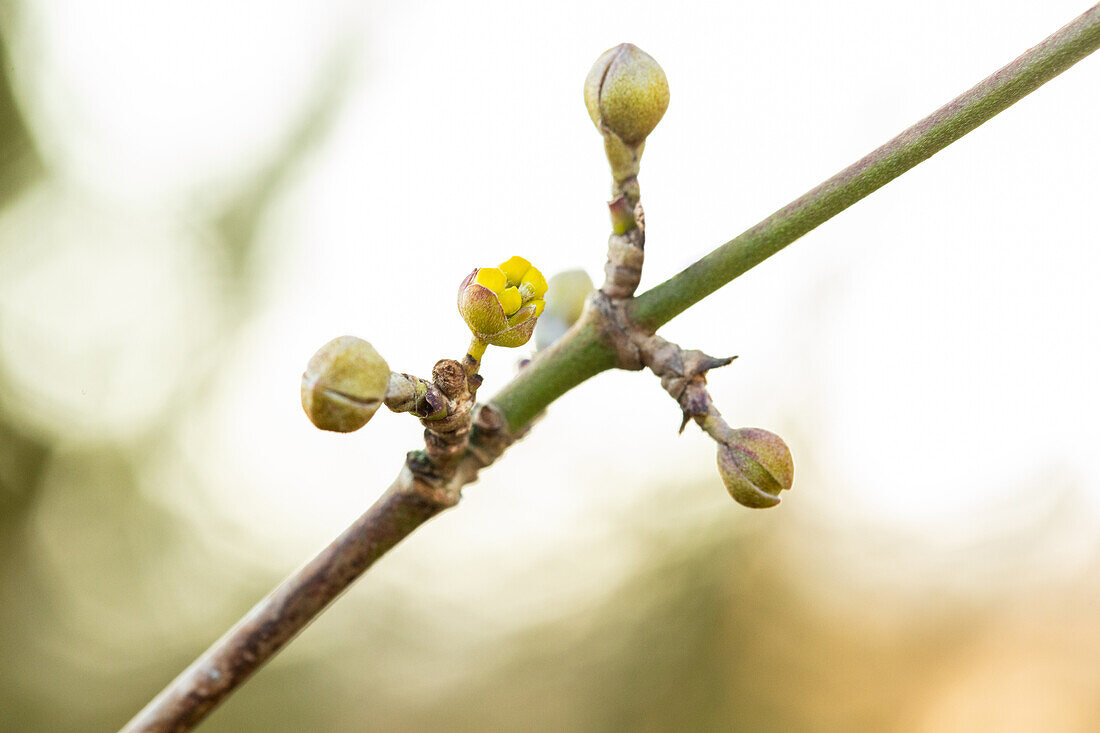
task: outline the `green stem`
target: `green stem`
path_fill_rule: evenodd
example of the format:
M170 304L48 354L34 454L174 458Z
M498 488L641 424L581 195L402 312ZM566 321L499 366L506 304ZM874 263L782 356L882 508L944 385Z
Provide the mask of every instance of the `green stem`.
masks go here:
M1100 5L1096 5L1053 35L983 81L863 158L663 283L636 298L631 317L644 328L654 330L813 229L995 116L1100 47Z
M480 367L480 362L483 357L488 345L487 343L476 336L473 336L466 355L462 362L465 373L468 378L473 377L478 371Z
M553 401L589 378L614 366L615 360L614 351L606 344L593 320L583 319L545 351L540 352L518 375L491 400L501 412L512 432L519 432Z
M884 145L681 272L635 299L631 312L633 320L645 329L654 330L795 240L985 122L1100 47L1100 3L1002 69ZM493 399L513 431L520 431L551 402L590 377L614 366L614 356L593 324L579 325L542 353Z
M482 359L487 347L487 343L475 336L472 339L468 349L467 354L471 357L473 362L478 363Z

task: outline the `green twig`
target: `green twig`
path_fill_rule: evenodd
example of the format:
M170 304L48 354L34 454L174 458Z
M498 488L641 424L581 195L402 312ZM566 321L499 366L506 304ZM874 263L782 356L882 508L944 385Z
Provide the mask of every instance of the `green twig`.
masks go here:
M1027 52L879 148L661 284L635 298L629 313L638 326L652 331L821 224L995 116L1100 47L1100 3ZM541 354L516 378L493 398L511 428L518 431L557 398L586 379L615 365L612 350L601 342L593 326L582 323L546 353Z
M879 148L661 284L638 297L632 310L633 319L642 327L654 330L810 231L1000 113L1100 47L1100 3L1027 52Z

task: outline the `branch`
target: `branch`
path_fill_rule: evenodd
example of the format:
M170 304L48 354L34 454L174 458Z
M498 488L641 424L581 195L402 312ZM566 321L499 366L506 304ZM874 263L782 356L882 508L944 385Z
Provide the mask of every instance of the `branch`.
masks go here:
M1007 66L856 163L660 285L636 298L613 301L597 292L581 320L554 345L538 354L474 419L468 448L442 486L419 475L416 454L411 454L398 479L377 502L326 549L277 588L127 724L123 731L189 731L252 673L273 656L382 555L427 520L457 502L461 487L474 481L479 469L492 463L515 438L520 436L552 401L597 373L623 365L624 330L650 332L848 207L985 122L1100 47L1100 8L1099 4ZM640 359L627 368L642 368Z
M1100 3L1033 48L895 138L661 284L635 298L629 313L637 325L652 331L821 224L990 119L1100 47ZM509 425L517 430L569 389L613 365L614 357L611 349L603 348L590 325L581 322L571 335L576 343L558 343L555 352L538 359L493 398Z
M1096 50L1100 43L1100 3L1027 52L879 148L661 284L637 298L631 314L644 328L655 329L837 214L878 189L990 119Z
M323 551L274 590L180 675L123 728L124 732L149 731L186 731L192 729L223 699L288 642L380 557L421 524L454 503L415 480L411 472L404 469L398 479L373 506Z

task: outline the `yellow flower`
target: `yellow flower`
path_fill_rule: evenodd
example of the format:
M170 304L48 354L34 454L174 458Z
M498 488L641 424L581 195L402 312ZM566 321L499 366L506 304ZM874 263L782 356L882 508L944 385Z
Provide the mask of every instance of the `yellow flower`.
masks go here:
M549 286L540 271L523 258L513 257L496 267L475 269L461 284L458 295L458 310L476 338L487 344L508 347L519 347L531 338L537 319L545 305L543 298Z

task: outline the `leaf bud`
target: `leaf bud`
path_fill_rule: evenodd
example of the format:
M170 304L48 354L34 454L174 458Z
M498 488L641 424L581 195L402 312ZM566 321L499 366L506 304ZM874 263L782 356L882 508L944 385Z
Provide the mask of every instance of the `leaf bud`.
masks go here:
M669 102L669 89L667 79L661 67L651 56L632 44L623 43L603 53L597 60L590 71L584 85L585 103L591 118L601 133L611 132L629 147L635 147L642 143L663 117Z
M719 471L725 485L731 496L742 505L752 508L767 508L780 503L779 495L781 491L790 489L793 483L794 467L790 449L778 435L759 428L741 428L730 432L729 441L718 446L717 462Z
M315 426L323 430L339 432L352 432L364 426L376 412L386 396L391 372L385 361L367 341L351 336L341 336L322 346L310 360L302 377L301 396L303 409Z
M550 278L549 284L550 292L546 299L546 309L539 321L535 332L536 346L539 350L546 348L561 337L581 317L587 298L594 288L593 282L587 273L580 268L559 273Z
M488 344L507 347L520 347L529 340L546 303L543 299L549 286L539 270L522 257L513 257L497 267L475 269L461 284L458 295L458 310L475 337Z

